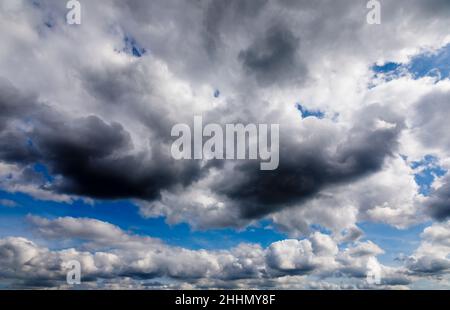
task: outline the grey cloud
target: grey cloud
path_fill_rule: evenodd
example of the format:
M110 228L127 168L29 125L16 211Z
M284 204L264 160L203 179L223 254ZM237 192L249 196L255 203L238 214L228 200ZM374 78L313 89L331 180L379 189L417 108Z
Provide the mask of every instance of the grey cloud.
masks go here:
M417 136L424 145L430 147L445 147L445 150L450 150L450 143L448 137L447 125L448 121L446 117L450 111L450 93L448 92L437 91L426 95L419 99L415 107L415 115L413 119L413 127L417 133Z
M26 96L22 95L9 81L3 78L0 78L0 158L7 162L20 161L29 162L36 158L36 154L32 152L27 144L27 138L25 130L16 130L19 120L25 120L32 108L36 99L35 96L30 95Z
M145 95L146 88L151 87L151 81L146 81L146 76L142 70L138 63L129 66L117 68L113 67L107 67L102 70L97 69L95 70L91 69L79 70L83 77L82 81L86 90L88 90L93 96L98 98L102 102L106 104L126 104L130 105L134 103L129 101L140 95Z
M342 234L341 242L353 242L359 240L364 234L364 232L360 229L358 227L354 227L344 231Z
M10 115L8 119L13 125L5 125L0 134L0 145L4 146L0 152L1 160L27 166L39 162L45 164L53 176L63 176L46 189L61 193L98 198L143 198L151 200L157 198L161 189L177 184L187 184L199 174L198 163L190 162L182 166L171 159L165 146L158 148L156 143L151 151L134 151L131 136L121 124L114 122L108 124L96 115L77 118L71 118L35 101L23 96L10 85L6 86L7 90L2 101L3 110ZM16 129L19 122L28 122L24 130Z
M276 84L281 84L287 81L294 83L305 80L307 73L306 67L298 57L297 53L299 52L300 44L300 39L295 36L286 26L279 24L268 28L262 38L258 39L245 50L241 51L238 56L244 68L251 76L255 76L258 82L262 86L266 86Z
M1 125L0 129L4 129L4 127L8 121L10 117L15 117L19 116L30 109L36 99L34 96L24 96L13 86L11 82L4 78L0 78L0 125Z
M213 56L217 51L218 48L222 48L226 46L227 42L222 42L222 29L245 22L245 19L250 18L256 18L258 15L267 4L267 0L254 1L250 0L234 0L228 1L212 0L207 2L207 6L204 13L204 19L203 21L205 37L205 44L209 54Z
M133 150L133 142L129 133L122 125L116 122L107 123L99 117L94 115L76 118L71 118L35 102L33 107L25 111L32 113L32 126L26 133L15 130L3 135L2 143L8 143L8 134L19 135L22 141L22 148L14 151L14 156L3 155L4 160L10 158L15 159L16 163L27 165L40 161L47 165L50 173L61 177L45 188L58 193L105 199L132 198L153 201L160 198L161 191L188 186L203 176L212 168L222 169L220 165L207 165L200 169L199 161L177 162L170 158L166 144L143 151ZM220 195L224 195L232 202L230 212L237 212L245 220L261 218L271 213L309 199L325 187L347 182L351 182L381 169L385 158L393 154L396 148L398 135L402 128L402 120L380 105L371 105L359 113L357 124L337 141L329 145L320 140L311 139L306 143L297 143L291 139L293 132L281 132L280 168L271 172L260 171L257 163L251 162L236 163L235 168L230 172L223 173L221 177L214 181L210 188ZM395 125L391 128L373 129L378 118ZM158 134L151 143L162 143ZM161 128L159 124L154 125L150 123L149 128ZM31 140L32 146L26 145L27 139ZM25 155L18 156L19 150Z
M450 270L450 261L447 259L431 257L424 256L417 259L410 259L408 262L408 268L413 274L434 275L441 275L449 270Z
M435 219L441 221L448 219L450 216L450 181L448 176L445 178L443 186L432 192L429 198L426 203L426 208L427 206L426 212L430 215Z
M326 187L346 182L351 182L381 169L386 157L393 155L397 146L399 134L404 126L402 120L377 104L362 110L360 114L363 118L364 126L357 124L345 135L332 143L333 147L324 143L318 136L317 141L308 138L306 143L294 143L296 132L282 132L280 139L280 165L278 169L273 171L260 171L255 163L247 162L238 164L232 174L222 176L213 186L217 192L239 202L241 215L246 218L257 218L286 207L303 202ZM394 124L393 128L374 128L378 118Z
M439 278L450 272L450 261L449 257L450 251L450 243L448 242L450 234L450 222L447 221L442 223L436 223L426 228L422 234L421 233L422 240L418 248L414 252L413 254L405 259L405 265L409 274L417 276L434 277Z

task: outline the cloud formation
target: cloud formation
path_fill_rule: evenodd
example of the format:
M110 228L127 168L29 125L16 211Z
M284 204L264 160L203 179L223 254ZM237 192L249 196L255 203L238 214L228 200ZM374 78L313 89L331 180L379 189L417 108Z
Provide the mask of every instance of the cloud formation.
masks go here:
M54 220L34 217L29 218L40 237L56 242L62 238L82 242L71 249L52 250L20 236L1 239L2 277L17 285L45 285L61 281L64 273L59 264L70 257L82 260L89 279L110 278L126 280L168 278L171 286L181 278L194 287L271 286L288 287L297 281L306 287L334 287L335 282L308 282L302 277L350 277L361 287L368 260L382 254L382 248L365 239L360 222L383 223L401 230L428 221L434 221L424 232L421 247L409 256L402 268L383 267L385 286L404 285L423 275L446 275L449 249L436 236L445 229L449 214L449 176L432 175L429 194L421 192L415 176L421 170L413 164L432 154L444 172L450 168L448 116L450 80L416 72L401 72L400 76L375 75L372 67L390 62L404 65L426 53L433 53L449 44L448 1L383 1L383 22L375 28L366 23L366 3L292 0L270 1L139 1L83 2L83 20L78 28L65 24L65 5L57 0L5 1L0 4L0 154L0 189L10 193L25 193L39 200L72 203L80 198L90 202L126 199L137 205L143 218L164 217L169 224L186 223L194 229L228 228L241 229L267 219L272 228L296 239L278 241L265 248L253 244L222 251L196 251L168 246L161 241L124 232L112 224L90 219L59 218ZM170 156L171 128L176 123L192 124L193 115L201 115L207 123L280 123L280 165L276 171L260 171L258 163L250 161L176 161ZM320 111L323 117L302 117L297 108L298 104L312 111ZM0 200L2 206L13 206L8 200ZM330 234L317 233L317 225Z
M101 280L118 280L128 278L138 284L152 283L155 279L170 285L189 283L194 287L200 288L208 283L209 287L220 287L222 282L231 281L236 288L250 280L258 281L262 283L267 279L280 280L287 277L296 276L300 278L309 275L315 275L325 279L329 277L356 278L364 282L367 272L367 261L384 252L372 242L357 242L340 251L338 245L330 236L316 232L307 239L300 240L292 239L275 242L265 249L256 244L243 244L228 250L193 250L167 245L158 239L130 234L109 223L93 219L64 217L52 220L29 215L28 220L37 234L48 239L62 241L80 241L76 247L59 250L50 250L24 238L16 237L0 239L1 266L0 273L3 279L10 281L13 287L58 286L65 287L66 263L74 259L81 263L83 282L89 285ZM392 277L395 273L386 267L386 279ZM389 282L388 286L405 284L406 279L401 283Z

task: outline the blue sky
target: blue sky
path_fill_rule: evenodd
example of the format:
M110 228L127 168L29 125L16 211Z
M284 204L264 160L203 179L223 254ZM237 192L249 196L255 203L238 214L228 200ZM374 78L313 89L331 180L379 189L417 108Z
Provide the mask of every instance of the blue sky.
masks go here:
M450 44L449 44L436 51L435 50L417 55L412 57L409 62L405 64L393 62L389 62L379 65L375 65L371 68L375 74L384 74L387 80L395 79L407 73L411 75L415 79L426 77L432 77L437 79L435 80L442 80L450 77Z
M240 230L228 229L197 231L193 230L186 224L180 224L168 225L163 217L147 219L140 215L137 207L131 201L97 201L92 205L79 200L72 203L63 203L40 201L24 194L12 194L0 190L0 200L5 199L16 202L16 207L0 207L0 237L5 237L11 235L29 235L29 225L27 225L26 216L31 214L49 218L65 217L86 218L93 218L114 224L127 231L140 235L146 235L162 239L170 245L181 246L192 249L226 249L236 246L240 243L258 243L265 247L276 241L284 239L286 235L267 228L270 224L265 220L255 226Z

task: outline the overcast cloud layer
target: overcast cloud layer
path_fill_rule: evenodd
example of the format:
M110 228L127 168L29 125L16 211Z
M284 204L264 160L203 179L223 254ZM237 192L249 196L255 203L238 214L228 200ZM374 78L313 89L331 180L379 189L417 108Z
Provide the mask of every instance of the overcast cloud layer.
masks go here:
M382 25L369 25L366 21L366 1L286 0L82 1L82 25L66 25L64 0L3 0L0 4L0 189L5 192L27 194L37 201L64 203L131 200L143 218L164 218L168 224L186 224L193 229L205 230L226 228L240 230L269 221L269 228L293 238L277 241L264 248L256 242L222 250L195 250L169 245L166 241L125 231L114 224L92 218L27 215L27 237L12 233L0 240L0 281L3 287L37 288L66 287L64 262L75 259L83 264L83 286L95 288L300 288L323 289L346 288L412 288L426 280L431 288L449 288L450 255L450 177L444 173L450 168L450 135L447 117L450 112L450 80L442 72L417 76L410 65L417 56L435 54L450 43L450 2L445 0L382 0ZM191 124L195 115L202 115L205 123L280 124L280 165L276 171L260 171L259 162L224 160L204 161L174 160L170 154L172 126L177 123ZM426 227L415 243L415 251L397 258L394 266L379 263L378 257L387 252L365 236L361 223L385 224L390 229L407 229L420 224ZM381 270L381 283L368 284L365 277L374 262ZM399 63L399 72L374 71L387 63ZM433 170L427 191L417 179ZM2 199L0 208L16 208L15 201ZM449 58L442 65L448 70Z

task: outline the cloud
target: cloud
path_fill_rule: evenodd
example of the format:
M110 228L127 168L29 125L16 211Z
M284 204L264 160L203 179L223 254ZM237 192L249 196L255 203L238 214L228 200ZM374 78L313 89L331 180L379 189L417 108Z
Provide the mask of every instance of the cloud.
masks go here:
M277 170L268 172L260 171L258 163L239 161L208 166L209 170L204 172L203 178L180 191L168 191L162 193L162 199L157 203L139 203L143 214L149 216L165 215L173 223L180 222L181 219L199 228L215 226L223 227L231 225L240 226L288 208L305 206L320 193L339 185L352 184L382 169L385 161L393 156L398 143L398 138L403 126L401 118L378 105L373 105L366 108L358 114L361 124L346 130L328 120L301 120L296 118L297 124L282 128L280 139L280 165ZM376 123L380 118L396 124L388 128L377 128Z
M439 148L444 148L448 151L450 147L447 139L448 135L448 131L445 128L446 121L443 115L449 111L450 92L437 91L428 94L420 99L417 104L417 110L413 125L421 142L428 147Z
M49 239L78 239L86 241L93 240L99 244L107 245L112 244L122 244L131 241L126 233L112 224L93 219L78 219L69 217L59 218L51 221L45 218L29 215L27 218L30 224L32 224L38 234Z
M27 258L35 273L29 277L24 272L18 276L30 283L48 283L63 276L58 264L66 256L84 259L91 276L146 278L197 279L196 286L260 285L289 287L304 274L364 275L366 260L382 253L363 239L358 223L365 221L383 223L402 229L430 219L444 222L448 217L448 178L436 180L429 198L420 194L410 163L429 154L435 155L446 169L450 160L447 127L449 81L424 77L415 79L407 75L388 81L373 81L373 65L391 62L406 64L424 51L435 51L448 43L448 1L384 1L382 23L378 28L367 25L365 3L291 0L274 1L114 1L108 6L95 2L83 3L83 27L70 27L64 22L65 8L59 1L46 0L37 5L23 1L18 4L4 1L0 4L0 65L3 73L0 79L0 186L4 191L26 193L38 199L71 202L77 199L130 199L138 205L141 215L148 217L164 216L168 223L186 223L197 229L232 227L238 229L268 218L273 227L297 239L281 241L264 249L254 245L224 252L194 251L169 247L156 240L141 238L122 231L115 226L92 219L76 220L68 218L53 220L29 218L42 236L52 240L59 237L79 239L85 248L58 251L43 248L25 239L3 239L5 257ZM170 129L176 123L191 123L194 115L202 115L206 121L216 123L275 123L281 125L279 170L261 173L258 163L235 161L174 161L170 155ZM410 269L417 274L435 270L438 274L446 269L446 257L419 251ZM296 103L323 114L322 119L302 118L296 109ZM387 283L407 284L400 271L384 268L384 272L392 276ZM312 235L314 225L330 230L332 238ZM355 244L346 251L335 252L335 245L344 242ZM56 267L45 276L39 272L41 265ZM132 52L130 40L144 53L137 57ZM184 270L176 266L177 256L185 258ZM127 243L135 247L128 257L123 249ZM164 253L145 252L140 243ZM317 287L334 287L332 283L316 283ZM271 273L277 274L269 281L262 281ZM6 261L5 274L12 276ZM35 166L44 165L45 174ZM220 98L212 96L219 88ZM117 249L107 249L112 243Z
M0 199L0 206L6 207L9 208L14 208L18 206L18 204L14 201L6 199Z
M82 279L88 286L101 279L116 279L118 283L128 278L140 283L150 280L168 278L172 284L178 282L190 283L195 287L214 287L225 280L236 285L243 285L247 281L271 282L286 276L319 275L324 278L345 273L348 276L364 277L363 273L367 272L366 260L383 252L372 242L359 242L341 251L336 243L330 236L316 232L307 239L301 240L292 239L275 242L265 249L253 244L243 244L227 250L193 250L168 245L157 239L128 233L109 223L93 219L64 217L51 220L34 216L28 216L29 221L37 234L50 240L81 240L76 247L63 249L47 249L25 238L13 237L0 239L0 257L1 263L0 273L3 279L10 281L11 285L33 287L36 283L48 287L63 287L67 270L63 267L65 262L72 260L80 261L82 268ZM361 274L352 273L348 270L358 270Z
M320 135L325 133L319 133L321 129L327 130L329 128L317 126L314 135L308 137L308 133L303 133L304 137L297 139L292 139L295 134L300 135L301 133L289 132L290 142L287 138L288 133L281 134L280 165L278 169L272 172L261 172L256 170L253 163L241 163L231 175L227 175L214 186L218 192L242 203L241 211L243 217L252 218L268 214L276 210L302 201L313 196L322 189L332 185L351 182L368 174L378 171L382 166L385 158L394 152L398 135L402 124L398 123L391 129L374 129L369 124L375 120L368 120L367 127L362 128L357 125L342 136L335 136L336 140L326 142L320 139ZM370 108L366 111L360 113L374 115L377 108Z
M313 256L311 244L309 241L305 240L297 241L299 240L284 240L271 245L268 252L268 260L269 266L275 269L286 272L305 273L312 272L315 268L314 264L312 261Z
M244 68L250 75L254 75L259 83L263 86L275 83L281 83L287 80L291 83L296 80L303 80L307 74L305 65L299 62L297 58L298 49L301 41L288 29L282 25L275 25L268 29L263 38L254 42L249 48L240 52L238 58L242 63Z
M429 43L429 33L438 33L446 21L441 19L433 30L420 27L414 42L384 36L377 41L366 34L375 33L361 24L361 41L350 39L360 47L349 48L349 34L337 30L358 24L357 11L359 7L348 2L338 7L322 1L313 6L305 2L255 3L238 1L225 4L214 1L183 5L184 16L173 3L146 4L137 0L126 4L115 3L106 11L96 4L85 4L91 15L114 17L115 23L111 28L100 19L85 18L84 23L95 31L71 31L61 20L45 32L37 26L50 10L63 10L50 1L42 9L27 6L18 22L25 35L15 37L3 31L6 45L3 59L22 46L34 46L40 39L39 52L52 54L51 64L25 51L22 60L38 74L45 71L46 84L30 80L24 72L13 70L8 61L1 64L12 73L2 81L2 128L0 139L2 161L14 166L15 178L3 186L10 190L27 192L41 198L69 201L74 197L105 199L129 198L138 201L144 216L165 216L170 223L186 222L200 228L235 226L242 227L267 216L275 219L277 226L294 233L305 233L314 220L336 230L354 228L357 220L368 219L405 227L417 221L417 206L409 176L402 178L409 190L400 198L391 197L395 189L383 185L390 171L386 164L405 146L404 137L410 115L405 112L409 107L392 103L389 95L401 89L398 85L386 91L377 87L372 92L361 88L357 81L365 78L374 62L384 57L406 58L410 47ZM171 125L178 122L191 123L193 113L201 113L210 122L265 122L282 124L280 169L264 174L251 162L209 163L173 161L169 155ZM335 205L343 205L349 200L336 192L336 188L344 189L357 203L341 209L350 218L344 224L331 209L319 217L332 192ZM293 104L299 100L309 101L307 105L325 112L322 120L300 120ZM148 51L140 59L122 52L127 37L132 38ZM436 131L429 124L439 124L438 116L428 115L429 122L417 120L419 140L435 141L419 135ZM31 167L36 162L43 162L54 177L52 183L42 179ZM440 109L438 105L430 109L419 103L418 119ZM211 104L211 94L219 85L223 95L216 105ZM393 14L384 21L396 33L395 21L404 17ZM419 16L422 5L418 3L405 13ZM166 24L172 19L174 31L167 33L157 25ZM354 65L343 68L344 56ZM385 95L379 98L370 97L379 90ZM366 48L368 40L375 45L373 51ZM426 23L427 17L414 20L418 24ZM330 37L337 43L329 49ZM392 52L385 56L379 48ZM340 85L330 88L330 80ZM303 216L304 220L297 220L295 213ZM13 22L8 14L3 21ZM338 70L339 80L331 73ZM326 62L332 53L334 62ZM312 18L298 19L305 14ZM386 3L387 8L398 4ZM182 49L181 42L190 47ZM206 62L209 69L199 64Z
M29 167L36 163L40 162L47 166L51 174L60 177L56 182L47 187L47 191L53 191L57 193L97 198L140 198L153 199L158 197L160 188L168 187L179 182L184 183L183 179L195 178L197 163L193 162L187 163L178 169L175 161L166 154L157 149L131 153L134 148L131 136L120 123L114 122L108 124L96 115L90 115L85 117L73 118L55 111L36 101L31 101L26 97L20 97L19 92L10 85L3 85L18 103L4 101L3 108L11 117L7 119L13 123L3 130L0 137L0 143L5 145L1 155L3 160L24 167ZM21 110L9 108L9 105L23 106ZM26 117L31 118L31 122L27 124L22 123ZM25 127L17 129L17 124L21 124ZM18 141L13 144L11 139Z
M18 131L17 126L9 125L3 132L2 143L10 143L10 136L22 141L18 149L3 155L3 160L8 160L23 168L40 161L47 166L50 173L57 177L55 181L45 185L45 190L59 194L102 199L132 198L152 202L161 198L165 191L182 190L210 173L211 169L219 169L225 165L206 165L201 168L199 162L177 162L170 158L167 141L161 128L171 128L167 123L147 123L145 117L143 126L150 130L150 147L138 139L135 134L116 121L106 122L96 115L73 117L49 105L44 104L35 99L19 114L12 109L7 109L11 115L9 120L26 128ZM232 163L232 168L222 169L221 178L209 184L209 191L229 201L225 206L231 213L236 212L243 222L261 218L271 213L310 198L327 186L352 181L381 169L384 159L394 152L403 121L378 105L373 105L361 110L355 117L367 119L364 125L361 120L348 130L341 130L339 134L331 134L332 130L341 129L336 124L299 124L295 124L292 115L286 118L290 124L284 131L281 138L282 148L280 168L272 173L261 172L252 162ZM386 128L374 128L376 117L392 122L394 126ZM7 87L19 102L25 101L24 96L8 82ZM95 96L98 100L98 92L106 93L109 88L117 89L118 85L99 89L95 83L89 83L96 91ZM335 135L336 141L321 138L328 134ZM208 118L217 117L216 113L206 113ZM32 122L24 122L23 116L31 118ZM298 131L296 139L291 139L294 131ZM112 98L99 97L109 103ZM306 137L299 137L302 128ZM130 95L132 108L134 96ZM370 114L373 119L368 118L363 114ZM169 208L176 208L170 202ZM44 185L40 183L39 188L43 189ZM166 207L169 202L162 202ZM159 121L169 122L163 118Z
M448 237L450 233L450 222L436 223L426 228L421 235L422 241L420 245L411 256L406 259L407 268L408 268L411 274L425 276L435 276L440 277L446 274L450 271L450 260L449 256L450 250L450 245Z
M432 217L440 221L446 221L450 215L450 191L449 176L445 176L440 182L443 184L438 188L433 191L430 196L426 203L427 211Z

